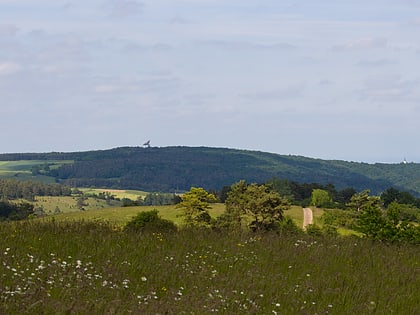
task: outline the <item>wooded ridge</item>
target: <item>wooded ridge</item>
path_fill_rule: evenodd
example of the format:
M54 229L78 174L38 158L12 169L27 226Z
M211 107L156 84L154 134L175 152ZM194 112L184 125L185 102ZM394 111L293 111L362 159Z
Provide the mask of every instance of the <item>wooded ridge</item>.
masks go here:
M41 175L54 178L56 182L79 187L89 186L171 192L185 191L193 186L208 189L218 189L243 179L249 182L263 182L274 177L304 183L334 184L338 189L352 187L358 190L370 189L372 193L379 193L391 187L410 192L420 196L420 164L416 163L385 164L381 163L372 164L334 160L326 160L290 155L283 155L263 152L222 148L172 146L174 147L123 147L107 150L64 153L57 152L45 153L24 153L0 154L0 161L40 160ZM48 168L50 161L73 161L57 165ZM38 173L32 172L35 180Z

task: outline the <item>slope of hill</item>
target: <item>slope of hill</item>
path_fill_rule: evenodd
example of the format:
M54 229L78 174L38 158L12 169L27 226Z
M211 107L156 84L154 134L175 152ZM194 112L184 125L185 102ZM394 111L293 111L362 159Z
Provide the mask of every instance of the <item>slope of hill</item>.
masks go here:
M147 191L180 191L187 190L192 186L199 186L208 189L218 189L242 179L252 182L262 182L274 177L300 182L327 184L332 182L338 189L353 187L358 190L369 189L374 193L379 193L389 187L393 187L420 195L420 164L415 163L403 164L373 164L315 159L306 157L275 154L255 151L202 147L153 147L149 148L133 147L122 147L108 150L66 153L34 153L0 154L0 161L39 161L42 171L39 175L53 177L56 181L77 186L90 186L126 189L137 189ZM44 166L51 164L51 168Z

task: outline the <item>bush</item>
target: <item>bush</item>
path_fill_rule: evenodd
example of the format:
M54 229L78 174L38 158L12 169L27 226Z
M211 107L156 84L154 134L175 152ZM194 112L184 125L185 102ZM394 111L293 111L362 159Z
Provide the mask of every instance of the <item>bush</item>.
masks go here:
M211 220L211 225L212 229L219 230L240 230L241 228L241 221L235 216L231 213L229 213L225 212L216 218Z
M176 225L171 221L159 217L158 212L155 208L154 210L141 212L125 225L124 230L127 231L133 231L140 232L144 231L153 232L175 232L177 229Z
M278 232L281 234L285 233L283 234L297 235L303 233L302 229L298 227L295 223L289 216L285 216L279 224L278 227Z
M311 224L306 227L306 232L308 235L315 236L322 236L323 234L322 230L318 225L314 224Z
M338 232L336 227L332 225L327 225L323 225L323 226L321 230L323 234L329 236L333 237L337 237L338 236Z
M355 229L357 225L357 219L358 213L352 211L335 209L327 209L329 210L325 210L321 218L324 225L330 225L336 227L342 227L350 229Z

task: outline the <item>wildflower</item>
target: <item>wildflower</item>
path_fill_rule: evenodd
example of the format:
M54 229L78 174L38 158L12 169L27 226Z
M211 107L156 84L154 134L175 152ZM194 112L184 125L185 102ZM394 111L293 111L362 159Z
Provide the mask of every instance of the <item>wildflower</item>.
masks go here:
M128 288L129 286L128 285L130 281L128 279L124 279L122 282L124 288Z
M147 281L147 278L144 276L142 276L141 279L144 283L145 282Z

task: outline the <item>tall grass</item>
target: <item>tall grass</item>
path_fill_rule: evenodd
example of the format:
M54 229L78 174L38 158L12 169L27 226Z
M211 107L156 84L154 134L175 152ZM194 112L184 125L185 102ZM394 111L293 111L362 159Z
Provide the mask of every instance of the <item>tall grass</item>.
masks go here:
M261 314L418 314L420 302L420 252L418 247L407 245L391 245L354 238L312 238L305 235L247 234L227 234L209 230L182 229L176 233L159 233L139 234L124 232L112 224L88 222L28 222L15 224L5 223L0 224L0 314Z

